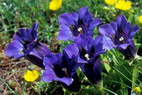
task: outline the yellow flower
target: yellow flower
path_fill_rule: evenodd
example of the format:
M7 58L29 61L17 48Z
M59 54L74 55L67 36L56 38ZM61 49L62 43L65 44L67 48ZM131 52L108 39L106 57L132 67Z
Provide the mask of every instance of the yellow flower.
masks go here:
M120 0L115 4L115 8L122 10L129 10L131 7L132 2L130 1Z
M49 9L55 11L59 9L62 5L62 0L53 0L50 2Z
M38 71L34 70L33 71L27 70L25 74L24 75L24 79L27 81L35 81L38 77L39 76Z
M142 23L142 15L138 17L140 23Z
M141 91L140 87L136 87L133 89L136 93L140 93Z
M109 5L113 5L119 0L105 0L105 3Z

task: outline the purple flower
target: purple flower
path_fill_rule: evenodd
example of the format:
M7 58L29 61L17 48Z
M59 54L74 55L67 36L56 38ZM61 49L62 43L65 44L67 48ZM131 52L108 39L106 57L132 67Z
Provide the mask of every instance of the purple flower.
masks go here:
M133 38L136 32L138 32L140 28L136 25L132 26L129 22L128 23L124 15L121 15L117 17L116 22L112 22L109 24L105 24L99 27L99 31L101 35L104 35L104 44L103 48L107 50L110 50L112 48L117 47L120 52L125 55L125 57L129 59L130 58L134 58L136 54L136 49L134 43Z
M45 57L43 63L44 61L45 70L43 74L43 76L42 80L48 82L56 81L60 82L64 86L71 91L75 91L76 92L80 90L80 84L78 76L76 72L76 71L80 65L83 65L81 64L86 62L82 60L78 57L78 56L76 48L74 48L75 46L76 45L72 44L68 46L63 50L63 54L59 53L55 54L50 54Z
M43 64L43 60L44 56L49 55L47 54L51 54L51 51L46 47L48 46L46 46L42 43L38 41L37 41L35 42L34 42L28 45L27 47L29 48L26 53L25 56L25 58L34 64L44 69L45 67Z
M17 40L12 41L9 45L8 45L4 51L4 52L6 55L7 56L10 58L10 57L14 57L16 59L20 58L24 56L24 52L23 52L25 49L22 43L21 43Z
M93 18L92 14L89 12L88 7L83 7L79 9L78 13L75 12L71 13L65 13L59 16L60 31L59 32L58 39L61 40L67 41L68 39L73 40L75 39L75 37L82 33L86 35L94 37L93 36L93 30L97 25L101 24L101 23L100 19L96 18Z
M38 24L36 21L33 25L32 29L28 28L26 29L22 29L22 28L18 30L19 31L15 33L14 36L14 40L17 40L23 44L26 45L32 42L32 41L36 41L37 39L37 32Z
M14 57L16 59L20 59L18 58L24 57L36 65L42 68L44 68L43 62L43 58L46 54L51 53L49 49L43 44L41 42L37 41L37 31L38 23L35 23L32 28L31 30L30 28L24 29L19 29L19 32L16 32L14 36L14 40L6 47L5 51L4 51L7 56L10 57Z
M96 83L101 80L101 65L99 55L104 53L105 52L102 47L102 37L100 36L96 37L95 41L92 37L84 35L79 35L75 40L75 42L77 45L79 49L79 54L81 59L87 62L85 64L81 65L82 70L87 77L92 83Z
M79 35L81 36L75 39L75 43L78 45L79 49L79 53L81 58L87 61L87 64L83 64L81 68L82 68L82 70L90 81L93 83L96 83L101 80L101 65L99 57L99 55L104 53L103 49L102 48L102 37L100 36L96 37L95 41L92 37L88 37L84 35Z
M27 45L36 41L37 37L37 33L36 28L37 30L38 23L36 23L34 24L32 29L29 28L25 29L19 29L19 31L14 34L14 40L6 47L5 51L4 51L7 56L10 57L14 57L16 59L23 57L28 49L29 49L27 46Z

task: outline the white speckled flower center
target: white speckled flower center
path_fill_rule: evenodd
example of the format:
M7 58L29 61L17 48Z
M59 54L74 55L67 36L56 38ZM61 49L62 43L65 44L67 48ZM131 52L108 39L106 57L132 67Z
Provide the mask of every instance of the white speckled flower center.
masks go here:
M125 38L121 37L120 36L119 41L123 41L124 39Z
M90 59L88 54L85 54L85 57L88 61Z
M82 30L82 28L80 27L77 29L80 33Z

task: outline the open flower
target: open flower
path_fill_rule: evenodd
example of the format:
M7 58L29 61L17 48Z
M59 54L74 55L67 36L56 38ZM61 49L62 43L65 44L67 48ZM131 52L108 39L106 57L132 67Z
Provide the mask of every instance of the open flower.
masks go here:
M80 84L77 73L76 72L76 71L80 65L86 61L80 60L79 56L78 58L77 50L73 50L74 45L70 45L64 48L66 49L63 50L63 54L59 53L55 54L51 54L46 56L45 57L43 61L45 67L45 71L44 71L42 80L48 82L57 81L59 82L65 87L71 91L78 92L80 89Z
M74 55L78 56L76 58L78 59L76 59L78 63L85 63L80 66L82 70L86 76L90 81L91 82L96 84L97 82L101 80L101 65L99 55L104 53L105 51L103 49L102 44L103 46L102 41L102 37L100 36L96 37L95 41L91 36L87 36L84 34L82 34L78 36L74 41L75 43L72 44L67 47L68 48L70 48L65 52L69 55Z
M24 79L29 82L35 81L39 76L38 71L36 70L32 70L34 71L27 70L25 74L24 75Z
M75 12L71 13L66 13L62 14L58 17L59 19L60 29L58 37L59 40L62 40L67 41L68 39L72 40L76 39L74 38L80 34L84 34L89 36L93 36L93 30L97 25L101 24L101 23L100 19L96 18L93 18L92 14L89 12L88 7L82 7L84 8L80 8L78 11L78 13Z
M131 8L132 2L130 1L120 0L115 4L115 8L122 10L129 10Z
M32 42L37 40L37 31L36 30L38 26L38 23L35 23L32 28L31 30L30 28L24 29L19 29L18 32L17 31L14 35L14 40L6 47L5 51L4 51L7 56L10 57L14 57L16 59L23 57L25 54L27 47L26 45L31 43Z
M103 46L102 41L102 37L100 36L96 37L95 41L93 38L82 34L83 35L81 35L75 39L75 43L76 43L79 49L79 53L80 57L82 60L86 61L86 64L81 65L81 68L84 73L87 77L92 83L96 83L101 80L101 65L99 55L104 53L105 51L103 49L102 44Z
M106 4L110 5L114 5L118 0L105 0Z
M140 23L142 23L142 15L138 17Z
M138 32L140 28L136 25L132 26L129 22L128 23L124 15L121 15L117 17L116 22L112 22L109 24L105 24L99 27L99 30L100 34L104 36L104 40L103 41L104 45L103 48L107 50L109 50L114 47L117 47L120 52L125 55L125 57L129 59L130 58L134 58L136 55L136 49L134 43L133 38L136 32Z
M59 9L62 5L62 0L53 0L50 2L49 9L55 11Z
M43 58L46 54L51 53L49 49L43 44L41 42L37 41L37 31L38 23L35 23L32 28L31 30L30 28L24 29L19 29L18 32L17 31L14 35L14 40L6 47L5 51L4 51L7 56L10 57L14 57L16 59L20 59L18 58L24 57L30 61L34 64L42 68L44 68L43 62Z

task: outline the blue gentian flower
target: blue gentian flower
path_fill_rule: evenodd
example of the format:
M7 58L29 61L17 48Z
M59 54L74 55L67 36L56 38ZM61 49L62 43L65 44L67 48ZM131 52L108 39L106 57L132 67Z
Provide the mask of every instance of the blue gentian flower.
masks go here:
M76 92L80 90L80 84L78 76L76 72L76 71L80 65L83 65L81 64L86 62L85 61L80 59L78 56L75 44L72 44L64 48L63 53L64 54L59 53L55 54L52 54L46 55L43 62L44 62L45 70L43 74L43 76L42 80L48 82L57 81L61 83L68 89L71 91L75 91Z
M18 58L24 57L36 65L42 68L44 68L43 62L43 58L46 54L51 53L49 49L43 44L41 42L37 41L37 31L38 23L36 22L33 26L31 30L30 28L24 29L19 29L19 31L14 34L14 40L6 47L5 51L4 51L7 56L10 57L14 57L16 59L20 59Z
M75 54L79 56L75 58L79 59L77 60L79 61L83 63L85 63L81 65L82 70L90 81L93 83L96 83L101 80L101 64L100 60L99 55L104 53L105 51L104 52L102 45L103 47L102 41L103 37L101 36L96 37L95 41L91 36L86 36L85 34L81 34L73 41L76 43L70 44L75 46L69 49L72 51L65 51L68 52L66 53L70 55Z
M28 28L26 29L22 29L22 28L17 30L19 31L15 33L14 36L14 40L17 40L23 44L26 45L32 42L37 40L38 36L37 38L37 32L38 24L39 23L35 22L32 27L32 29Z
M17 31L14 35L14 40L6 47L5 51L4 51L7 56L10 57L15 57L13 58L17 59L24 56L27 49L28 49L27 45L31 43L32 43L37 40L37 33L36 28L37 30L38 23L36 23L34 24L32 29L29 28L25 29L19 29L18 32Z
M81 59L85 61L86 61L86 63L82 65L81 64L81 68L84 73L91 82L96 84L97 82L101 80L101 62L99 56L99 55L104 53L105 51L103 50L102 43L102 37L100 36L96 37L95 41L92 37L88 36L81 34L83 35L79 35L75 40L75 44L76 43L79 49L79 54Z
M104 46L103 48L107 50L111 50L110 49L115 47L118 48L118 49L121 53L125 55L125 57L129 59L130 58L134 58L136 55L136 48L134 44L133 38L136 32L137 32L141 29L136 25L132 26L129 22L128 23L124 15L121 15L117 17L116 22L112 22L109 24L105 24L99 27L99 31L101 35L104 35Z
M58 37L59 40L63 40L66 41L70 39L70 40L74 40L77 35L78 37L78 35L83 33L84 34L90 36L94 37L93 36L93 30L97 25L101 24L101 22L99 18L93 18L92 14L89 12L88 7L83 7L79 9L77 14L76 12L70 13L65 13L60 15L59 18L60 29Z

